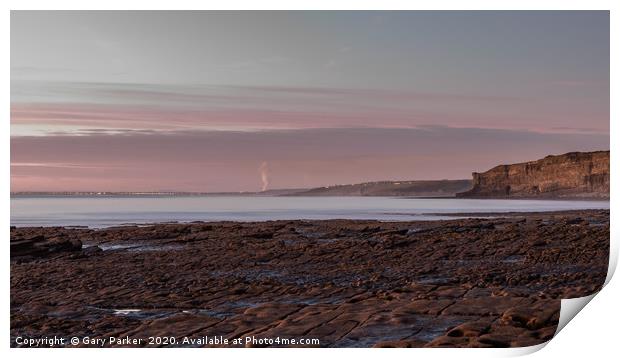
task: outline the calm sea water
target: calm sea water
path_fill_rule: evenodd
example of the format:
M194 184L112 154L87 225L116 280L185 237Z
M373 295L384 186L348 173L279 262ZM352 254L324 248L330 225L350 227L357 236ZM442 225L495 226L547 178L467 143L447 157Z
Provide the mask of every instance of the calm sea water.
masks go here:
M609 201L563 201L517 200L435 199L411 199L380 197L272 197L208 196L203 197L11 197L11 226L77 226L104 227L132 223L146 223L175 221L184 222L201 220L206 221L260 221L286 219L374 219L387 221L414 220L437 220L453 218L440 213L457 213L549 211L579 209L609 209Z

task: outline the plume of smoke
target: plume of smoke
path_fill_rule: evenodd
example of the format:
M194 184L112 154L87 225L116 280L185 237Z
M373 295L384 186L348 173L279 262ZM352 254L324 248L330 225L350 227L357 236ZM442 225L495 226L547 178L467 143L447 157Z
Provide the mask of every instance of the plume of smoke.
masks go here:
M269 185L269 172L268 163L266 162L262 162L259 168L261 179L262 184L261 189L262 192L266 191Z

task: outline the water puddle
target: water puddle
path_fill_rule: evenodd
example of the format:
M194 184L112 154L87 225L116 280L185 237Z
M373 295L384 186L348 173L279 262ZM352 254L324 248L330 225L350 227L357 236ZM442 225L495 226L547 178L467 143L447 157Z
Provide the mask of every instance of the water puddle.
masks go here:
M256 307L263 303L261 302L250 301L244 300L240 300L232 302L228 302L219 305L212 309L199 309L198 312L215 318L224 319L234 316L241 313L246 309Z
M321 232L314 232L296 229L295 232L296 233L301 236L308 239L318 239L323 237L327 235L326 234Z
M96 307L88 307L102 313L117 316L140 320L150 320L163 318L183 313L186 314L203 315L220 319L225 319L231 317L240 313L247 308L256 307L261 303L252 302L243 300L233 302L228 302L219 305L212 309L205 309L201 308L191 309L178 309L172 308L164 309L130 308L114 308L112 309Z
M140 243L102 243L97 245L93 244L83 244L82 248L89 248L87 247L97 246L103 251L112 251L123 250L129 252L145 252L168 251L179 250L183 248L183 246L178 244L156 245Z
M116 315L132 315L141 312L141 310L139 309L117 309L112 312Z
M317 238L316 243L324 244L325 243L333 243L338 241L342 239L333 238L329 238L331 239L318 239Z
M129 308L111 308L91 307L87 307L94 310L95 310L104 314L108 314L116 316L120 316L133 319L142 320L148 320L162 318L170 316L181 311L172 309L151 309Z
M121 250L133 248L136 248L142 246L141 244L130 243L124 244L110 244L105 243L97 245L100 249L104 251Z
M132 252L145 252L166 251L170 251L179 250L183 248L183 246L181 245L177 245L174 244L170 245L160 245L162 246L149 245L134 247L128 249L127 251Z
M446 284L450 282L450 279L446 277L440 276L425 276L427 277L422 277L414 281L418 284Z
M418 333L414 334L411 338L419 339L420 340L429 342L438 337L443 335L450 329L474 318L466 316L461 317L451 316L443 316L441 317L436 317L422 318L424 326Z
M233 316L237 313L231 312L214 310L202 309L188 309L190 310L185 310L181 311L182 313L196 315L200 315L207 316L220 319L225 319Z
M511 255L502 260L501 261L501 262L506 263L522 263L526 260L525 259L523 256L519 255Z

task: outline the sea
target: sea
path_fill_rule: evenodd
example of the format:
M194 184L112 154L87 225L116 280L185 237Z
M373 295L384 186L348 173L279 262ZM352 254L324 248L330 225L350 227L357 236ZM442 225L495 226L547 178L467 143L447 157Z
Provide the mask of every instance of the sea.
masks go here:
M171 222L214 221L258 221L302 219L311 220L334 219L355 219L389 221L438 220L481 216L482 213L532 212L592 209L610 209L609 201L529 200L514 200L434 198L358 197L293 197L229 196L157 196L147 197L125 196L16 196L11 198L11 225L19 227L30 226L79 226L97 228L125 225Z

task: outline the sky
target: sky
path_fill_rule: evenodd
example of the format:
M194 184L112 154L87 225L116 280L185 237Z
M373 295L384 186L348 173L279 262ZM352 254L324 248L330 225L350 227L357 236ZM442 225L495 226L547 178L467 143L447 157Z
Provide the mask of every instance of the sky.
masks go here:
M305 11L301 12L133 11L11 11L11 191L255 191L279 188L302 188L383 180L462 179L498 165L538 159L550 154L609 149L609 11L395 11Z

